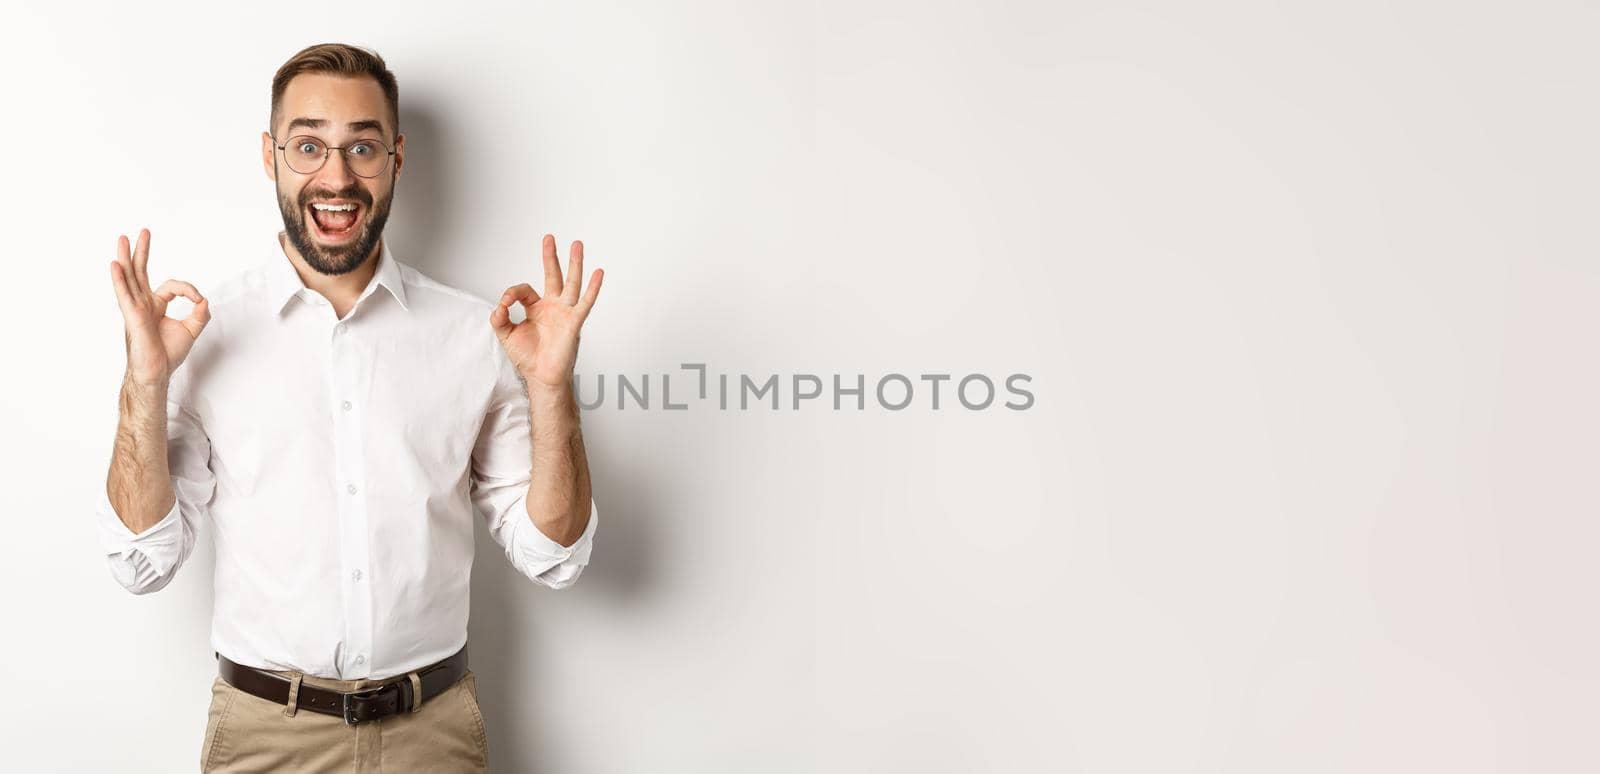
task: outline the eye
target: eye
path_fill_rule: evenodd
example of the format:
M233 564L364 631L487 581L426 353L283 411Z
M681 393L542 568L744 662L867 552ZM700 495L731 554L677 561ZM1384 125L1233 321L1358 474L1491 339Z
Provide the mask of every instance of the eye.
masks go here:
M299 152L306 155L312 155L320 153L320 145L307 141L299 143L296 147Z
M369 155L374 152L372 146L366 143L358 143L350 146L350 153L353 155L357 155L362 156Z

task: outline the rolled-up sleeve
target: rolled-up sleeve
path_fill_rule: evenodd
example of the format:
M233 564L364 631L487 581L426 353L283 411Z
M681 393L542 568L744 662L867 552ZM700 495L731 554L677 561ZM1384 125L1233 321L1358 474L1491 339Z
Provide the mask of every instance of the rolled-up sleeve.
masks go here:
M470 479L471 500L486 522L491 536L505 551L513 566L523 575L540 584L557 590L574 584L589 561L599 516L592 496L588 523L582 536L571 546L563 546L539 530L525 510L531 479L532 448L529 399L513 366L496 345L497 377L492 398L474 449Z
M137 595L161 590L171 581L193 550L198 519L208 518L208 507L215 490L215 479L210 468L210 443L197 417L172 400L167 401L167 453L169 470L176 500L171 510L156 524L140 533L133 533L120 519L103 486L95 507L97 530L112 575L124 588Z

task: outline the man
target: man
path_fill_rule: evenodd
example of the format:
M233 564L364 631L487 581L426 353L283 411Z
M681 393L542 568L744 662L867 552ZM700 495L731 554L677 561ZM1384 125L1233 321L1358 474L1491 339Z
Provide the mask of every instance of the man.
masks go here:
M596 269L581 297L582 244L573 242L564 280L552 235L543 237L544 296L525 283L507 288L497 305L436 281L397 260L382 234L405 159L395 79L375 52L343 45L317 45L295 54L273 78L270 130L262 136L263 169L274 183L285 227L261 264L225 282L210 299L178 279L152 289L147 270L151 234L120 238L110 277L125 322L128 363L120 399L120 421L98 522L112 573L130 592L146 593L164 588L190 554L199 524L211 527L216 553L212 644L220 664L200 757L203 771L485 771L488 748L465 648L475 509L519 572L552 589L572 585L588 561L597 522L571 378L582 324L596 301L603 273ZM168 303L181 294L196 305L183 321L165 316ZM511 303L523 304L525 321L510 321Z

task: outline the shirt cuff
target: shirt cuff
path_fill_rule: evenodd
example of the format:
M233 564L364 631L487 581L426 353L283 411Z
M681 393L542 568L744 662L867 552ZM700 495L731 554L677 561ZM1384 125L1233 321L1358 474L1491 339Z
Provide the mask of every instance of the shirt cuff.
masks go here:
M131 560L134 553L143 555L157 575L166 575L177 562L183 548L183 528L180 511L180 502L177 497L168 513L154 525L140 533L133 533L117 514L108 496L102 489L96 509L99 538L107 556Z
M570 580L575 580L577 570L588 563L598 522L597 506L591 496L591 510L588 523L582 536L571 546L563 546L543 533L527 514L525 502L511 510L518 518L512 533L512 544L517 555L521 560L523 572L531 578L543 575L552 568L565 567L564 575L570 573Z

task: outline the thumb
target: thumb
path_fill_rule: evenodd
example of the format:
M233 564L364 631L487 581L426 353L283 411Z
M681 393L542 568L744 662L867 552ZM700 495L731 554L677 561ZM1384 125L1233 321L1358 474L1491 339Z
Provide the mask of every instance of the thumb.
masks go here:
M507 303L503 300L491 313L489 321L502 345L504 345L507 337L515 327L511 321Z
M211 318L209 310L209 299L202 297L194 306L188 317L180 321L193 338L197 339Z

